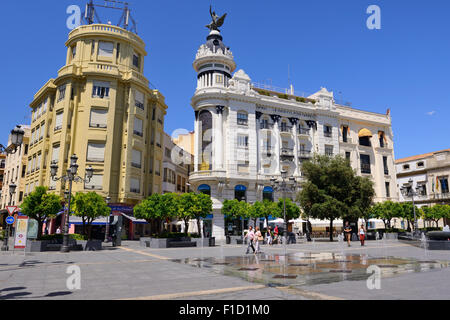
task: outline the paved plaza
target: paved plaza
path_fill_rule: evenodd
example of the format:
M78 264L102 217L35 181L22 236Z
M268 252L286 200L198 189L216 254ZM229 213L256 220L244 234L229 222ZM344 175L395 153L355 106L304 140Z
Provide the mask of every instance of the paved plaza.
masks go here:
M104 251L90 252L73 252L66 254L55 252L26 254L19 252L0 253L0 299L87 300L99 299L180 300L269 300L404 299L450 299L450 251L430 251L397 241L369 241L366 247L361 247L355 242L350 248L338 243L319 242L290 245L286 248L282 246L263 246L263 254L257 256L244 254L246 248L241 245L228 245L205 248L154 249L140 247L138 242L124 242L121 248L107 247ZM380 289L368 290L367 268L375 264L381 271ZM71 274L67 273L70 266L78 266L81 273L81 289L68 290L67 281Z

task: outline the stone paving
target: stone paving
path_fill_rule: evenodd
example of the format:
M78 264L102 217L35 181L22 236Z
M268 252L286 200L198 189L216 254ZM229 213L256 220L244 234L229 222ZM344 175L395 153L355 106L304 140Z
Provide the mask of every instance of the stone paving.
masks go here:
M123 247L94 252L73 252L66 254L55 252L26 254L19 252L0 253L0 299L32 299L55 300L61 299L80 300L142 299L221 300L254 300L365 299L450 299L450 251L429 251L396 241L369 241L366 247L360 247L356 242L349 248L338 243L319 242L290 245L286 248L282 246L263 247L264 254L257 259L252 255L244 255L246 247L240 245L205 248L155 249L139 247L139 242L124 242ZM399 264L403 271L381 277L381 290L368 290L366 278L370 275L363 275L362 258L368 261L378 258L377 264L385 263L383 270L399 269L392 264ZM74 265L81 269L81 290L69 290L66 284L68 277L67 268ZM305 257L325 257L314 264L303 262ZM318 269L328 281L314 281L314 274ZM255 277L253 268L261 269L261 278ZM345 262L355 259L354 263ZM283 276L274 280L274 276ZM340 272L330 272L334 269Z

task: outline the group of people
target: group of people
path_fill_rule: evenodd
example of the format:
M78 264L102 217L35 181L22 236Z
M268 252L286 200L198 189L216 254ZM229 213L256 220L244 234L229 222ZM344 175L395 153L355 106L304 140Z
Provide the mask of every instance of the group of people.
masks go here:
M252 249L254 254L258 254L261 253L260 245L264 242L264 238L261 232L259 227L256 227L254 231L251 225L247 234L245 235L244 240L247 239L248 243L246 254L250 254L250 249ZM272 233L271 227L268 228L266 235L266 244L273 245L274 242L279 240L279 231L277 225Z
M348 244L348 247L351 247L351 243L352 229L348 222L346 222L344 228L344 234ZM358 231L359 241L360 239L361 246L365 246L366 229L364 224L361 224L361 226Z

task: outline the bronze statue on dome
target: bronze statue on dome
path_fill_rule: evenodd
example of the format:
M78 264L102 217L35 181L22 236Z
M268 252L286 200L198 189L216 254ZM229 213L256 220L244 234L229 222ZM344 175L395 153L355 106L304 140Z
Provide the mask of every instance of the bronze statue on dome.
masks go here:
M208 25L206 27L211 30L209 31L213 31L215 30L220 32L219 27L221 27L224 23L225 19L227 15L226 13L221 17L218 16L215 11L213 13L212 8L212 6L210 6L210 13L212 20L212 22Z

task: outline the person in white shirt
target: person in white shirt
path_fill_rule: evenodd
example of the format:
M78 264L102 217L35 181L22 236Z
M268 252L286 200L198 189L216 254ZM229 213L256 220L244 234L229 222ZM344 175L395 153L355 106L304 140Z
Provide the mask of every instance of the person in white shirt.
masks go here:
M248 239L248 245L247 249L246 254L249 254L250 252L250 248L252 248L254 254L256 250L253 245L253 241L254 241L255 234L252 227L250 225L248 233L245 235L244 239Z
M362 246L364 246L365 241L365 237L366 231L364 224L362 224L359 230L359 234L361 245Z
M444 232L450 232L450 229L449 225L446 225L443 229Z

